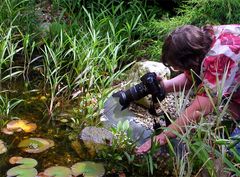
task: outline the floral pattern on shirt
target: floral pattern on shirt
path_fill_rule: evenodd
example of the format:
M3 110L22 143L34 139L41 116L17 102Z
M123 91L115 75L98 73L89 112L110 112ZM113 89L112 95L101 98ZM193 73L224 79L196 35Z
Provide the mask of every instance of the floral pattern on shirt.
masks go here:
M212 38L214 39L211 48L203 60L201 68L201 72L200 76L202 79L202 84L200 84L198 95L207 96L206 92L202 92L203 89L200 89L202 87L207 88L212 96L217 96L219 93L223 96L230 96L233 92L232 99L240 104L240 91L239 87L240 83L240 25L223 25L221 26L215 26L211 29L214 31Z

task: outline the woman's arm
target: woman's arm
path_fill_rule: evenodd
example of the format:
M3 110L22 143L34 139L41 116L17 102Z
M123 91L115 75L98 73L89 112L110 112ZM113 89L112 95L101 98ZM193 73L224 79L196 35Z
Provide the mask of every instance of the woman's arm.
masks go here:
M191 87L192 83L187 77L185 74L186 73L183 73L169 80L163 80L163 82L165 89L166 93L177 91L182 91L184 87L187 89L189 89Z
M200 117L201 117L201 113L205 115L211 112L213 108L212 104L209 99L208 97L198 96L197 96L190 106L189 106L177 120L168 126L167 131L165 131L162 133L156 136L155 139L160 145L166 144L167 140L167 138L172 138L176 137L176 136L175 132L184 133L187 125L198 122ZM149 140L146 142L137 149L137 153L144 153L148 151L151 147L151 140Z
M201 115L206 115L212 112L213 106L211 102L208 97L200 96L196 96L196 97L189 107L187 107L181 116L174 122L168 126L168 130L163 132L163 134L169 138L173 138L177 136L173 133L176 132L176 131L184 134L186 126L191 124L194 123L198 122L201 117Z

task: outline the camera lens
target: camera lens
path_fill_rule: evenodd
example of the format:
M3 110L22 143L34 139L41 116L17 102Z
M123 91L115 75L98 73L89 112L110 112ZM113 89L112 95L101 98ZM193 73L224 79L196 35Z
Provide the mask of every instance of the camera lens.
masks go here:
M159 81L157 80L156 73L153 73L149 72L141 77L141 83L137 84L134 86L125 91L120 91L112 95L115 97L119 97L119 103L124 107L121 109L124 109L129 106L132 101L135 101L140 99L150 94L152 95L152 98L154 102L158 102L157 101L158 98L161 102L165 97L165 93L164 88L159 87Z
M114 94L113 96L115 97L119 97L119 103L124 107L123 110L126 106L127 108L131 102L134 101L138 100L144 97L148 94L147 92L147 88L145 87L143 83L138 83L140 84L137 84L125 91L120 91Z

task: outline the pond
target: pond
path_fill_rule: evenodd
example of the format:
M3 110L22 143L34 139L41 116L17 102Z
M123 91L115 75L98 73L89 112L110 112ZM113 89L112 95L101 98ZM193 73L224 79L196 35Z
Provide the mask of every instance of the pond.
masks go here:
M80 120L74 119L74 112L71 111L76 105L67 102L61 103L65 106L57 112L59 114L49 121L49 117L45 115L47 110L45 104L49 96L42 91L38 90L25 91L21 84L16 83L10 86L16 91L8 95L14 98L22 99L25 100L14 109L12 113L15 117L3 117L3 119L9 123L12 120L23 120L29 123L36 123L37 129L31 132L26 132L22 131L13 133L12 135L8 135L1 132L0 139L4 141L8 149L6 153L0 155L1 159L0 164L0 176L6 176L6 172L16 165L9 164L9 159L12 157L16 157L20 156L26 158L34 158L38 163L36 167L38 172L42 172L52 166L62 166L70 168L75 164L79 162L86 161L104 162L106 159L93 158L79 146L79 134L86 124L84 124L84 117ZM134 114L127 109L122 112L120 106L116 100L110 97L105 104L105 109L104 116L111 120L106 121L105 126L110 127L117 124L120 121L128 120L130 122L130 126L134 129L134 139L138 139L138 136L144 132L144 137L138 142L143 143L144 139L148 138L152 132L152 131L143 127L135 122L134 121ZM23 140L30 139L37 140L35 139L41 138L44 140L50 140L54 142L54 146L52 146L42 152L36 153L32 153L24 152L22 148L18 147ZM116 176L121 176L112 168L117 164L106 164L107 177ZM160 158L157 163L161 163L163 168L158 170L156 175L165 173L166 176L171 176L168 170L165 170L166 164L164 158ZM146 173L147 169L140 169L137 167L133 175L131 170L123 172L129 176L136 175L140 176L141 172ZM125 166L127 162L122 162L120 159L119 164ZM31 146L34 150L34 146L38 143L33 143L27 146ZM134 168L130 166L123 168L127 169ZM8 127L5 124L1 129ZM81 121L83 122L76 122Z
M43 100L47 98L39 91L23 92L21 88L14 92L14 97L25 100L14 109L14 117L2 117L2 120L9 122L13 119L19 120L18 119L27 121L36 124L37 126L36 130L28 133L23 131L19 132L15 132L11 135L4 134L2 131L0 134L0 139L5 142L7 148L7 152L0 155L1 159L0 164L0 176L6 176L7 170L14 166L9 163L10 157L15 156L29 157L35 159L38 163L37 168L39 172L40 172L47 168L47 167L56 165L69 166L69 167L75 163L81 160L78 154L74 150L72 146L71 137L75 137L80 128L75 130L70 126L62 121L57 120L48 122L48 119L45 114L46 108L43 103ZM54 146L40 153L28 153L23 151L18 146L21 141L29 138L38 138L49 139L54 142ZM68 114L65 114L61 117L67 116L71 116ZM17 83L12 87L16 87L16 85L22 85ZM6 127L8 125L4 125L2 129Z
M4 175L8 169L12 166L8 161L10 157L15 156L30 157L36 159L38 162L38 167L39 171L43 170L47 167L54 165L61 165L65 166L69 165L69 166L75 163L80 160L77 153L72 149L71 144L71 143L66 135L66 131L64 131L58 128L54 128L50 126L46 126L46 124L41 124L44 126L40 127L42 126L36 121L38 125L38 129L33 133L29 133L29 134L21 132L17 133L14 133L14 135L5 135L1 134L1 138L7 145L8 149L7 153L1 155L1 172L0 176L4 176ZM31 137L35 137L48 138L54 141L54 147L47 150L38 154L30 154L26 152L24 152L19 148L17 147L21 140L26 139Z

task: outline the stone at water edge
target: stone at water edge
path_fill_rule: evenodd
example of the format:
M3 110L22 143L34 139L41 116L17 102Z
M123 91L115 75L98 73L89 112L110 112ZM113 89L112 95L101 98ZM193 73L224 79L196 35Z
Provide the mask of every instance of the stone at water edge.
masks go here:
M155 72L156 74L164 79L169 79L171 74L170 69L164 65L164 64L160 62L150 61L139 61L141 62L136 62L129 71L129 75L127 79L129 79L134 82L138 82L140 81L140 77L142 76L148 72Z
M119 121L123 122L127 120L129 121L130 126L132 130L132 138L135 142L137 139L137 145L140 145L144 143L150 136L153 133L151 129L147 128L140 122L136 122L136 116L133 112L128 109L124 109L124 110L121 109L122 107L116 97L111 97L105 102L104 107L104 108L101 119L104 126L108 128L108 129L112 127L116 127Z
M87 148L88 152L91 156L92 157L94 157L98 151L111 144L112 143L113 135L111 132L104 128L100 128L92 126L88 127L85 127L82 131L79 136L80 140L82 140L84 144L85 147Z

